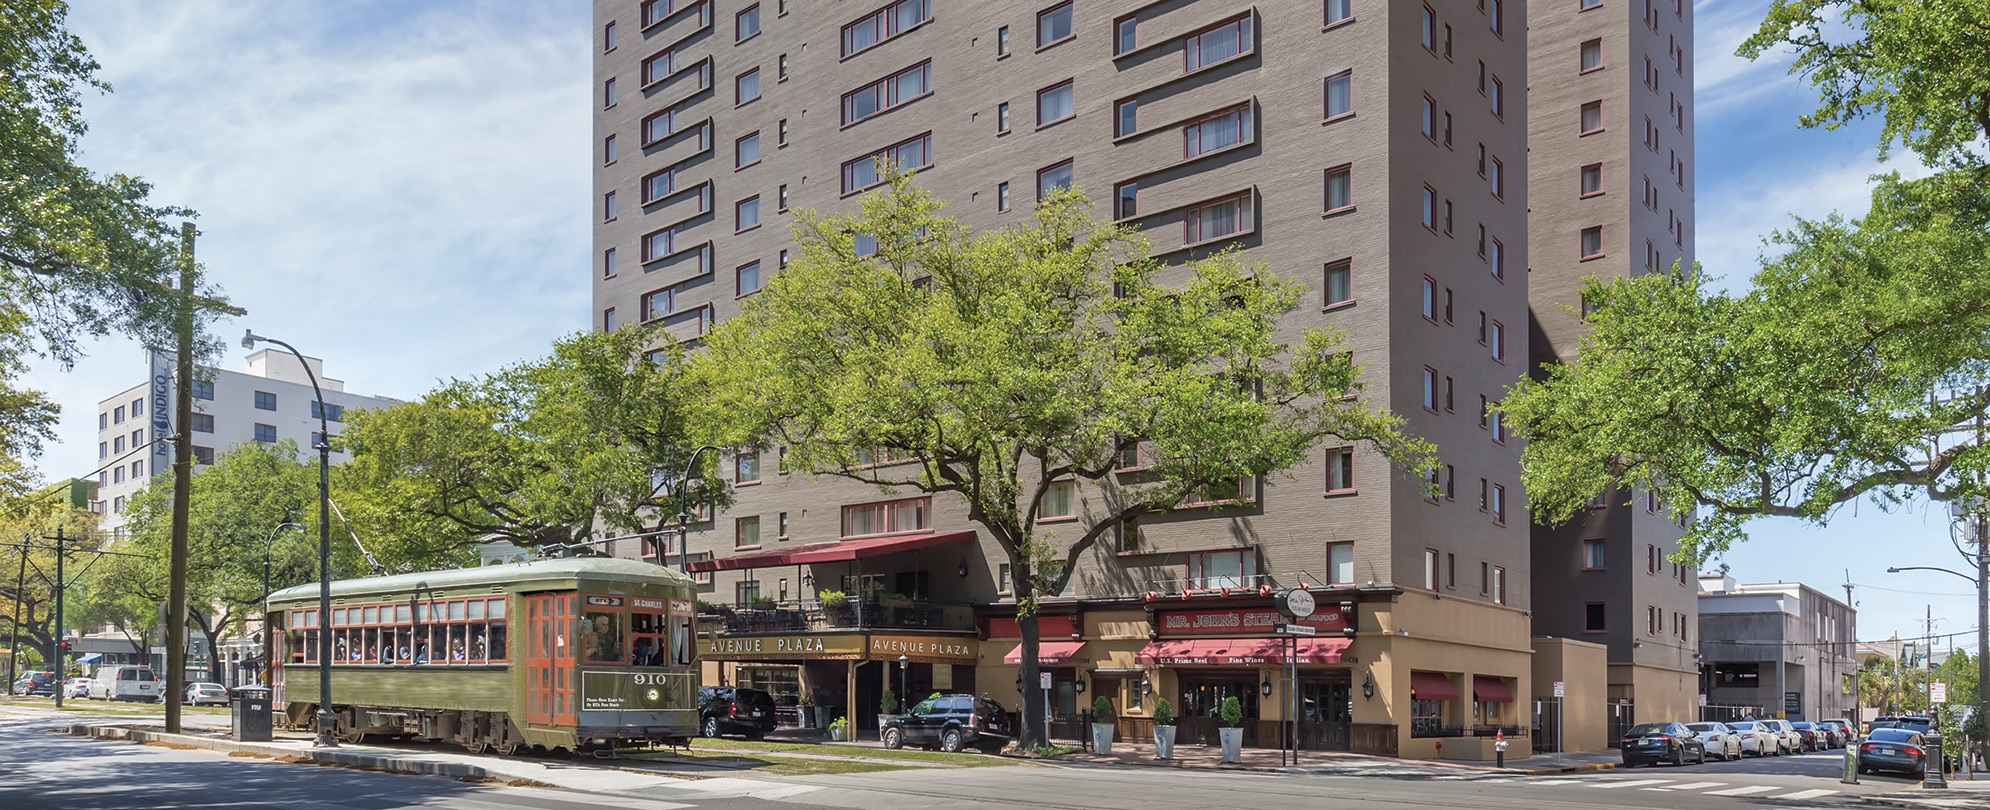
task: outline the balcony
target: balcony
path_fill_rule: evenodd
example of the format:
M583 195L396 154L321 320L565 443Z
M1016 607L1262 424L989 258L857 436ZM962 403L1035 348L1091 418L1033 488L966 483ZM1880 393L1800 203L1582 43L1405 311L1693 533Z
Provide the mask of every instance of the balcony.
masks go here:
M740 605L700 605L700 631L716 630L729 635L744 634L824 631L846 629L913 629L959 631L975 629L972 607L964 603L943 603L925 599L893 598L888 595L878 595L863 599L815 600L760 600Z

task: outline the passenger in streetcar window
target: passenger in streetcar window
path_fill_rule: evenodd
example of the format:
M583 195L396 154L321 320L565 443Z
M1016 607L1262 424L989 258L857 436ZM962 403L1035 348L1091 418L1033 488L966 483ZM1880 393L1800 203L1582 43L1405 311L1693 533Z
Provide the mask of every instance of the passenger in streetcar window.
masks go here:
M624 657L622 640L619 626L620 614L603 613L589 613L586 630L582 635L582 645L587 661L605 663L621 663Z

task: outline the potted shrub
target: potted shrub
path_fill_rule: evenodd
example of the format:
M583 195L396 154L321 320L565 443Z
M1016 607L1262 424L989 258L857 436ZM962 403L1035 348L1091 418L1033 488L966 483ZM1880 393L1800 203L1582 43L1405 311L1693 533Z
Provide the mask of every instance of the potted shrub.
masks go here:
M1095 699L1093 706L1093 721L1091 725L1093 748L1094 754L1111 754L1111 746L1116 730L1116 715L1111 700L1102 694Z
M817 709L813 695L805 689L798 692L797 699L798 725L804 729L814 729L819 728L817 721Z
M838 717L830 723L828 727L829 736L831 741L843 741L848 739L848 721L846 717Z
M900 705L896 693L887 686L882 692L880 698L878 721L878 728L881 735L889 719L899 713Z
M1238 697L1231 696L1224 699L1220 708L1220 718L1223 726L1219 728L1219 737L1223 762L1230 763L1240 762L1241 752L1243 711Z
M879 600L880 607L896 609L912 607L914 601L911 597L901 593L892 592L884 594Z
M1154 729L1155 751L1157 759L1167 760L1172 758L1172 750L1176 735L1175 717L1171 705L1167 699L1163 698L1156 701L1152 714Z
M760 595L752 598L750 602L752 608L758 610L771 610L775 608L777 603L775 599L770 596Z

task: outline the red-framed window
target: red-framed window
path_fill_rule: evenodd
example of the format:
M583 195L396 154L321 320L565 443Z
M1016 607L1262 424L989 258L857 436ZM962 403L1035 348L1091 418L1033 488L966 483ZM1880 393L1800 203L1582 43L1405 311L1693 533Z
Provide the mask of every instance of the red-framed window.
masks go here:
M931 531L931 497L918 497L846 506L842 508L841 534L844 538L877 536Z
M891 39L931 19L931 0L901 0L889 4L842 27L842 56L847 58Z
M1238 194L1204 203L1186 209L1184 216L1184 244L1196 244L1243 235L1254 231L1254 220L1250 192Z
M862 121L888 110L930 94L932 90L930 69L931 61L927 60L899 71L887 77L844 94L842 98L842 124L846 126Z
M1183 157L1188 158L1254 141L1254 123L1251 107L1247 104L1201 117L1185 124L1182 131L1184 138Z
M1605 541L1601 539L1589 539L1582 542L1582 551L1581 570L1590 571L1607 570L1607 559Z
M845 162L842 166L842 193L848 194L874 187L886 181L885 166L895 167L898 171L915 171L932 166L931 133L927 132L867 155Z
M1328 585L1353 585L1355 580L1354 543L1349 542L1327 543L1326 556Z
M1351 180L1351 164L1344 164L1325 170L1324 192L1326 213L1333 213L1353 208Z
M1220 23L1188 35L1184 39L1184 72L1193 72L1223 61L1250 53L1254 50L1254 43L1251 17L1248 13L1234 19Z
M1330 449L1326 451L1325 491L1331 493L1350 492L1357 489L1354 474L1354 448L1349 446Z
M1334 307L1352 303L1354 299L1351 283L1351 259L1344 259L1325 264L1323 283L1323 307Z
M1352 69L1328 77L1324 80L1325 92L1325 120L1331 120L1352 114Z
M1042 49L1075 37L1074 12L1073 3L1068 1L1039 11L1037 17L1037 48Z

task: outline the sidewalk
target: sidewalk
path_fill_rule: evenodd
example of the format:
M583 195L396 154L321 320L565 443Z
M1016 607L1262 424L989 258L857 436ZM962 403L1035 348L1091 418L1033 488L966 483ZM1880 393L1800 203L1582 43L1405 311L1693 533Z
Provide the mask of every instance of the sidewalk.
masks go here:
M1917 810L1990 810L1990 779L1973 781L1951 778L1946 789L1927 789L1919 786L1907 788L1881 795L1864 797L1863 802L1884 806L1910 808Z
M1177 745L1170 760L1156 760L1152 744L1117 742L1112 745L1110 754L1075 753L1053 761L1061 763L1239 770L1394 777L1473 776L1549 774L1617 768L1621 757L1616 751L1564 753L1558 766L1553 755L1508 758L1503 769L1490 762L1403 759L1341 752L1301 751L1298 765L1282 764L1280 752L1274 749L1244 748L1238 763L1223 763L1219 746Z

